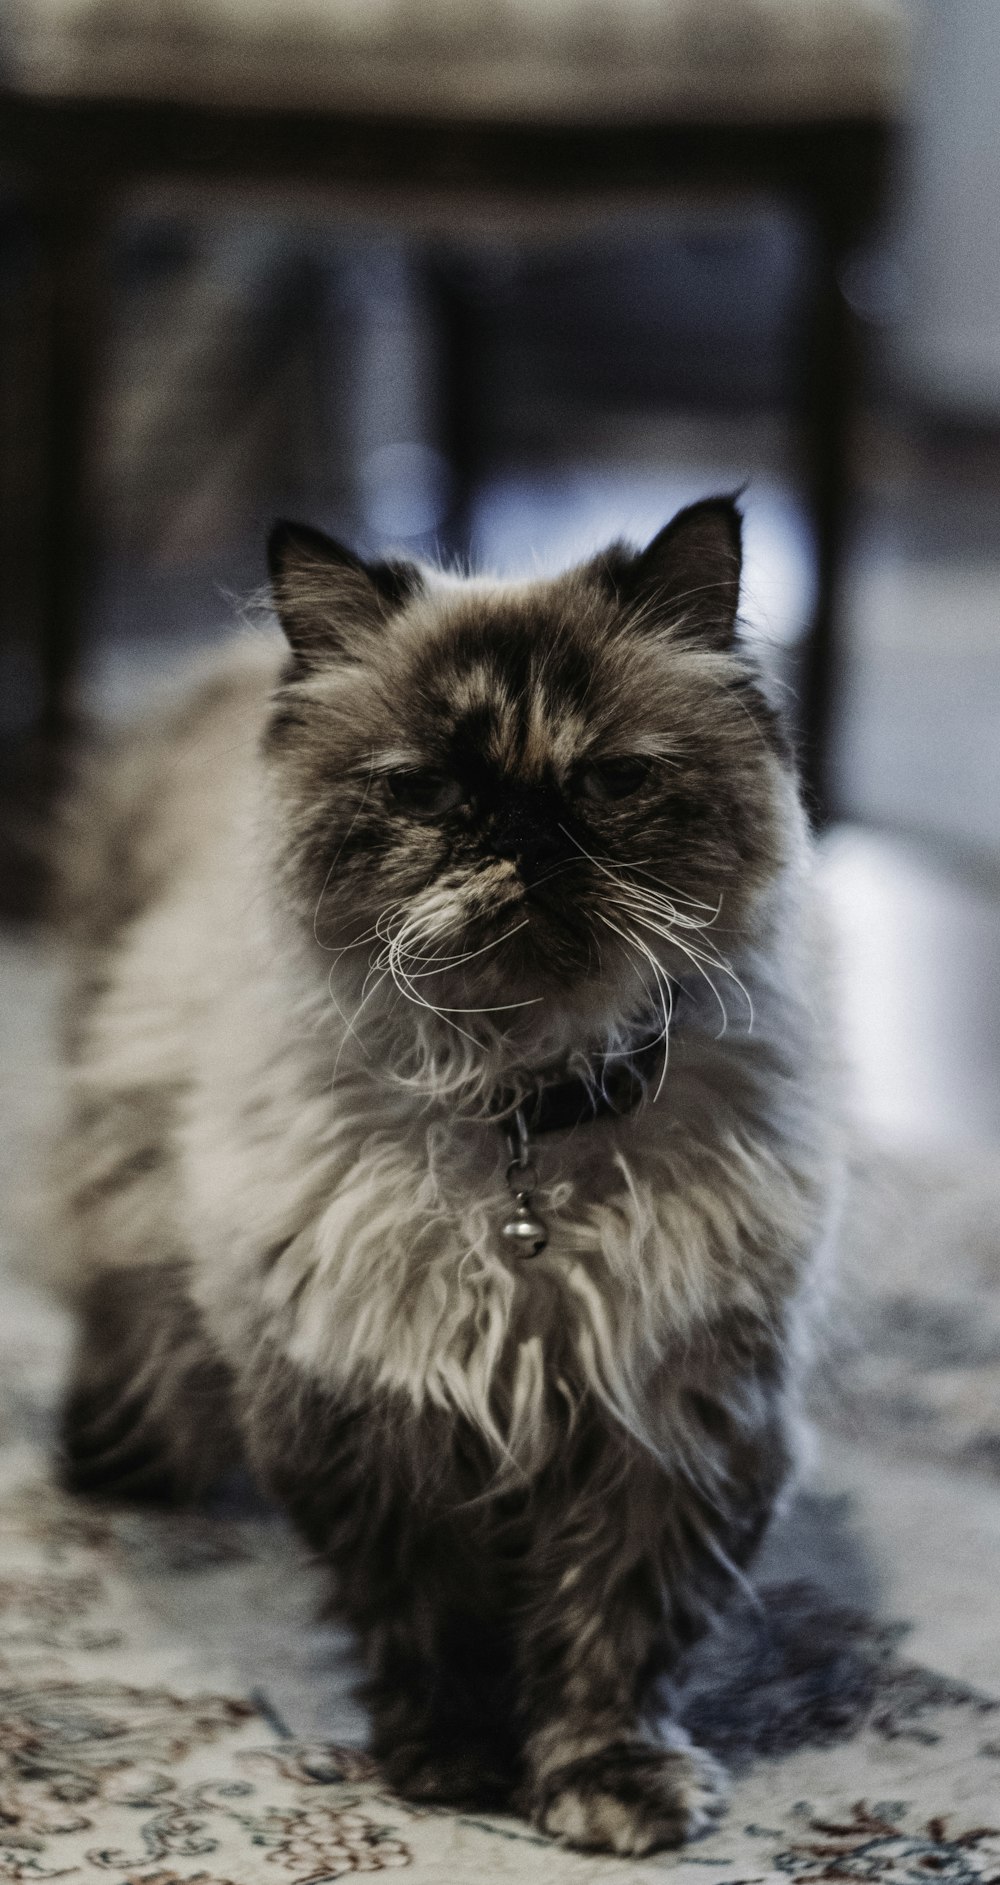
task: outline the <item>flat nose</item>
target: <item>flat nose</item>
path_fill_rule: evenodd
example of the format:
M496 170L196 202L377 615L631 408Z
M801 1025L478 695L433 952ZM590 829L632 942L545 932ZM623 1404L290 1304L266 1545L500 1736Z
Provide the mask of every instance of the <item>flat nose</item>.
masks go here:
M496 856L512 858L526 874L555 861L567 851L565 836L560 827L560 806L553 793L507 795L494 809L489 824L489 841Z

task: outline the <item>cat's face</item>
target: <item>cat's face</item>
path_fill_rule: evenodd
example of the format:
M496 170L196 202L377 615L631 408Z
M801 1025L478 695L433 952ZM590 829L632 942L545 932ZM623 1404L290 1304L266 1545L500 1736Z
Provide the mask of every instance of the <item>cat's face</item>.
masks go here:
M320 950L332 951L338 983L356 994L404 996L425 1014L441 1009L464 1029L516 1027L560 1006L613 1028L642 1011L661 1012L665 982L729 955L751 921L756 899L782 865L794 791L779 729L734 641L739 581L740 517L728 499L683 511L641 556L619 549L556 580L517 585L459 582L400 565L364 566L316 532L279 525L270 544L275 602L294 655L276 700L266 748L278 792L283 885Z

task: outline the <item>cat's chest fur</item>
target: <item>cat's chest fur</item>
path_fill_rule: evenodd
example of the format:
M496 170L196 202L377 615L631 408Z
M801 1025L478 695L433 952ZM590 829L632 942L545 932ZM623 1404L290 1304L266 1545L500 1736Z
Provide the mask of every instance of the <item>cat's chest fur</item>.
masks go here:
M661 1100L622 1120L601 1119L536 1140L537 1204L549 1227L549 1247L535 1259L512 1254L500 1231L509 1210L506 1139L496 1124L424 1107L380 1084L362 1064L333 1082L308 1075L309 1054L260 1016L258 1028L244 1021L242 1051L230 1068L207 1040L203 1086L195 1089L181 1137L193 1292L224 1348L243 1359L257 1338L276 1343L303 1376L338 1393L386 1392L419 1411L437 1407L466 1417L503 1456L530 1467L545 1458L566 1405L594 1395L633 1430L649 1420L650 1383L697 1333L741 1314L766 1322L795 1288L815 1244L825 1180L825 1147L819 1139L763 1117L770 1087L706 1031L675 1040L672 1077Z

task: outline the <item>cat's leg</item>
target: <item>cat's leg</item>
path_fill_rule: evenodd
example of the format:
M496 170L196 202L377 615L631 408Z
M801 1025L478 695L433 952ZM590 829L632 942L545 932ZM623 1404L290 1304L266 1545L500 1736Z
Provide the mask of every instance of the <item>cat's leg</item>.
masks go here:
M531 1604L521 1640L521 1708L526 1730L525 1809L541 1829L578 1847L636 1854L683 1843L709 1828L724 1806L725 1781L717 1762L691 1744L676 1724L658 1722L651 1710L656 1684L724 1604L729 1586L761 1536L788 1459L777 1422L768 1421L727 1448L720 1430L728 1416L705 1402L705 1447L718 1457L728 1452L729 1467L699 1485L693 1472L665 1472L625 1440L607 1439L577 1461L575 1496L568 1482L543 1518L533 1554Z
M361 1633L369 1675L367 1694L372 1717L372 1748L393 1788L410 1799L498 1807L509 1803L519 1776L519 1751L514 1732L514 1670L512 1637L504 1624L459 1604L454 1593L436 1586L432 1576L420 1591L395 1589L382 1618Z
M494 1572L489 1512L461 1513L470 1487L453 1474L456 1422L449 1418L432 1432L418 1430L410 1410L379 1401L360 1407L310 1385L283 1359L272 1354L253 1369L254 1383L244 1411L251 1459L264 1482L285 1506L308 1543L331 1570L334 1608L356 1631L367 1676L364 1693L371 1715L371 1747L391 1786L411 1799L496 1806L508 1800L517 1777L513 1726L515 1685L513 1642Z
M117 1040L132 1030L94 1006L101 1000L99 976L95 987L78 987L72 1016L71 1045L78 1063L70 1091L71 1107L52 1180L74 1256L78 1311L76 1349L62 1415L62 1470L69 1489L125 1498L185 1501L201 1496L240 1455L226 1370L210 1342L187 1290L187 1271L175 1226L180 1179L172 1149L180 1095L168 1078L123 1084L119 1069L107 1070Z
M636 1535L636 1513L622 1490L616 1495L606 1486L582 1491L553 1526L536 1554L533 1600L521 1641L522 1681L521 1708L526 1727L526 1811L540 1829L575 1846L638 1854L690 1839L709 1827L724 1805L724 1777L714 1762L674 1732L666 1740L647 1714L649 1682L682 1647L666 1583L678 1577L661 1540ZM641 1483L652 1514L677 1499L677 1489L668 1481L645 1471Z
M181 1265L108 1270L89 1284L82 1303L71 1380L61 1414L61 1460L63 1481L71 1491L142 1500L186 1502L203 1495L241 1455L232 1411L229 1372L207 1341L199 1316L186 1295Z

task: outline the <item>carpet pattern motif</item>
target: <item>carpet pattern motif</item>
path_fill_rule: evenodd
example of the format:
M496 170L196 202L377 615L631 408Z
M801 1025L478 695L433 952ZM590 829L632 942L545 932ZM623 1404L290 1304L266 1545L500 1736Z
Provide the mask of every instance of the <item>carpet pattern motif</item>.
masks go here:
M149 1591L161 1580L197 1588L249 1561L253 1524L228 1518L143 1517L78 1506L54 1489L7 1430L0 1521L4 1565L0 1604L0 1879L116 1880L121 1885L317 1884L362 1873L405 1868L415 1881L647 1879L667 1871L685 1881L844 1880L988 1880L1000 1877L1000 1702L901 1659L894 1630L836 1610L803 1585L766 1586L757 1605L748 1602L687 1686L682 1708L692 1727L730 1759L736 1774L731 1812L720 1831L683 1854L628 1863L559 1852L520 1822L415 1809L388 1795L363 1750L296 1738L261 1691L231 1692L222 1663L195 1686L181 1644L161 1628Z

